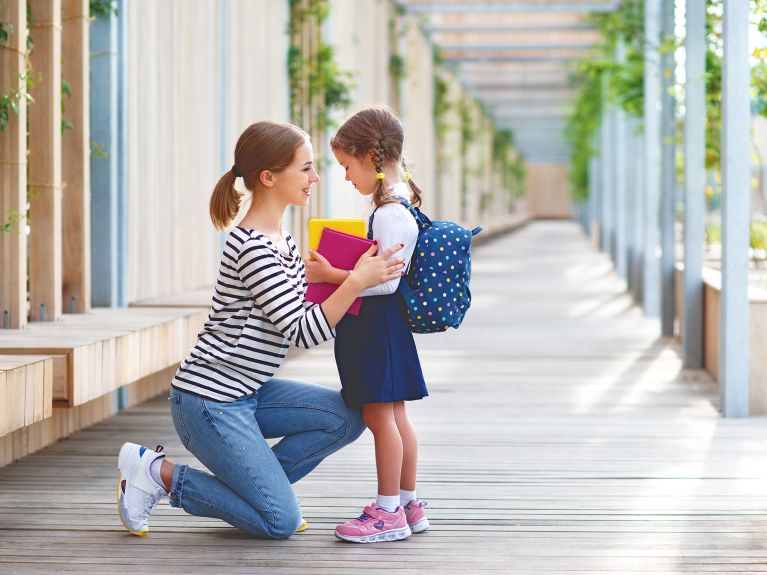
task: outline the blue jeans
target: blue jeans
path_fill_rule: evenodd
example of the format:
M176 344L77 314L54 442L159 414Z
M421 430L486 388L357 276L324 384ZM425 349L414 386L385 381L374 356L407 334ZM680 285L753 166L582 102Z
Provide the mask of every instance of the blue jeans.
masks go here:
M218 518L248 533L259 537L281 539L293 534L301 522L300 507L291 485L311 471L327 456L355 440L365 429L359 410L346 407L338 391L321 386L273 378L254 393L231 402L219 402L171 388L169 399L174 426L183 444L212 474L177 463L173 474L170 497L171 506L182 508L191 515ZM270 449L265 438L284 437Z

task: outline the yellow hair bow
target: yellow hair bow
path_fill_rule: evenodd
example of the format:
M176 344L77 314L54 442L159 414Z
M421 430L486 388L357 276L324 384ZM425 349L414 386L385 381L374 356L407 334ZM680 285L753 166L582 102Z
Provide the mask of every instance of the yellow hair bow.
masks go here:
M377 180L381 180L385 179L385 177L384 173L380 172L377 172L376 174L376 178Z

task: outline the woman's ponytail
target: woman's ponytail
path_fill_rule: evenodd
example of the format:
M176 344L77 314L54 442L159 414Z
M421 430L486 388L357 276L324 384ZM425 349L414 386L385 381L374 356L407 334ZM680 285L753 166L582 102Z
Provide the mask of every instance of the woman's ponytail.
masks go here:
M236 180L235 174L230 170L221 177L215 187L211 196L209 210L211 219L214 225L217 229L222 230L229 226L236 216L239 210L242 197L241 193L235 189L234 185Z

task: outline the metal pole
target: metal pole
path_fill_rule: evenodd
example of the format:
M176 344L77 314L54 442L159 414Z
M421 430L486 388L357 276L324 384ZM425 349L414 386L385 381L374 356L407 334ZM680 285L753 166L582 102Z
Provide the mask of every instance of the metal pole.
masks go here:
M703 364L703 286L702 277L705 213L704 191L705 183L705 75L706 41L705 34L706 0L686 0L686 59L684 157L685 198L684 203L684 304L681 313L681 326L684 366L690 368L700 368Z
M748 306L750 193L749 184L750 150L749 132L750 108L749 94L750 79L748 43L749 27L749 3L742 0L725 0L723 16L722 109L722 161L723 183L722 206L722 274L720 354L720 394L722 411L725 417L744 417L748 416L749 391L749 327Z
M645 167L644 198L644 268L643 297L645 313L650 316L657 316L659 312L659 267L657 254L658 246L658 210L660 175L660 119L659 115L660 97L660 32L659 28L660 14L660 0L645 0L645 43L644 112L645 135L644 146Z
M674 51L665 51L661 57L661 135L662 149L660 222L661 228L661 260L660 264L661 286L661 331L664 336L674 336L675 296L675 223L677 176L676 170L675 117L675 99L673 91L675 83L675 68ZM674 38L674 0L663 0L661 18L661 33L663 41Z

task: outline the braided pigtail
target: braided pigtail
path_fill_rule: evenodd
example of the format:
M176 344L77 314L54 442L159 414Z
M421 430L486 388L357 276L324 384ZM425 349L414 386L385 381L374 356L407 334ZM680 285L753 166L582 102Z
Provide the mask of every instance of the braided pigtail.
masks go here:
M415 182L414 182L410 173L407 168L406 162L403 155L401 159L401 165L403 169L405 178L410 188L411 194L410 201L411 205L418 207L421 205L422 199L422 192Z

